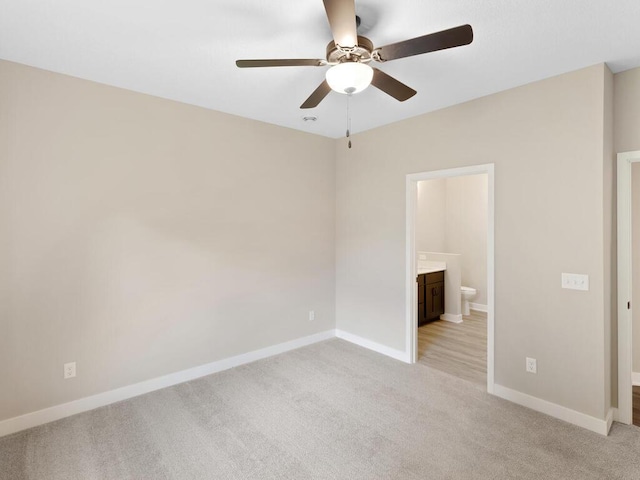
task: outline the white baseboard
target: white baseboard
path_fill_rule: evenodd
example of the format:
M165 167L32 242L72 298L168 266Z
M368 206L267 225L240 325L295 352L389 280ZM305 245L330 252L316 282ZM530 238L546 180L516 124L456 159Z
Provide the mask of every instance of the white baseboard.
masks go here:
M488 312L488 306L483 304L475 303L471 303L470 301L469 305L470 309L486 313Z
M632 382L633 386L640 386L640 372L632 372Z
M0 421L0 437L107 405L198 378L299 348L332 338L336 336L335 330L326 331L221 360L120 388L51 407L45 409Z
M606 436L608 434L613 418L613 410L609 411L606 419L599 419L554 403L496 384L495 383L493 394L499 397L567 422Z
M446 321L454 323L462 323L463 321L462 314L451 314L445 313L440 316L440 319Z
M336 330L336 335L337 337L347 341L390 357L407 363L411 363L409 358L407 352L394 349L364 338L341 330Z
M612 408L613 412L613 421L620 422L620 419L619 408Z
M363 347L406 363L411 363L407 352L394 349L356 335L339 330L329 330L319 333L214 362L116 389L16 417L0 421L0 437L87 411L205 376L332 338L337 337ZM540 412L604 435L608 434L613 419L617 417L617 409L610 409L605 420L598 419L556 404L495 384L491 393L497 396Z

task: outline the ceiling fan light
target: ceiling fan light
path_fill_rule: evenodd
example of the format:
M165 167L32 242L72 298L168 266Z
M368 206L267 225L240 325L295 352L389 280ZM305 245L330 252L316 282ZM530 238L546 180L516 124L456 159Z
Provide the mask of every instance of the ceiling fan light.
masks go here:
M370 85L373 77L373 70L369 65L357 62L345 62L331 67L326 73L326 79L331 89L339 93L346 94L352 94L361 92Z

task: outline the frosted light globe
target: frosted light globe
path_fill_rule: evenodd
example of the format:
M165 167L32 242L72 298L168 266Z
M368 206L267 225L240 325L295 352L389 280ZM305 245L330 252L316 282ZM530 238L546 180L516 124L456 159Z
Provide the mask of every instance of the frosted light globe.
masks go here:
M369 65L357 62L345 62L331 67L326 73L326 79L331 89L339 93L346 94L353 94L361 92L370 85L373 77L373 70Z

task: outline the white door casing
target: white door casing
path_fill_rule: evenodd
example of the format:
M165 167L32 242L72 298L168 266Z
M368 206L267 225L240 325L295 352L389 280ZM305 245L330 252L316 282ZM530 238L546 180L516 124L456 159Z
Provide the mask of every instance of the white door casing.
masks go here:
M487 385L487 393L494 393L494 334L495 330L494 307L495 278L494 225L495 210L494 201L494 164L485 164L444 170L411 174L406 175L406 343L406 357L411 364L417 362L417 316L416 277L417 273L416 256L416 243L417 183L421 181L452 177L482 174L487 174L488 182L487 257Z
M617 253L618 257L617 270L618 296L617 300L618 314L618 407L616 420L621 423L632 424L632 340L633 336L632 291L632 164L640 161L640 151L619 153L617 157Z

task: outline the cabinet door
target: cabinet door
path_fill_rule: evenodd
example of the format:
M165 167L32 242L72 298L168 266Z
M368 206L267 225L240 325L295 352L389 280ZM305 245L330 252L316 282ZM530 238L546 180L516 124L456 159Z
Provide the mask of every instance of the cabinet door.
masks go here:
M426 314L427 320L431 320L438 319L444 312L444 282L437 282L426 286Z
M434 316L438 318L444 313L444 282L439 282L431 286L435 293L433 298L434 298L433 304Z
M426 307L425 300L426 302L425 287L425 274L418 275L417 288L417 319L418 325L422 325L426 320Z

